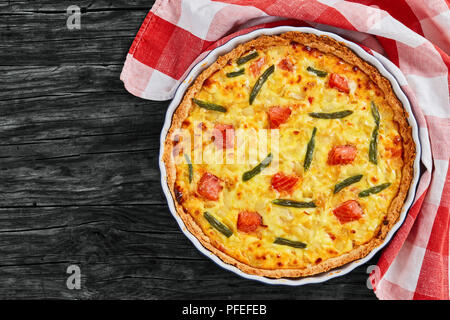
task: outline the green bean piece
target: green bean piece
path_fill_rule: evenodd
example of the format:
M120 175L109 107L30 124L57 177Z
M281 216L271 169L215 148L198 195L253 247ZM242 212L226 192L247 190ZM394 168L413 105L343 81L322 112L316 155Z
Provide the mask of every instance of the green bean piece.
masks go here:
M249 61L253 59L254 59L259 56L258 52L254 52L252 53L247 55L239 58L236 61L237 65L240 65L244 64Z
M387 188L392 184L390 183L383 183L383 184L376 186L370 188L362 191L357 195L360 197L366 197L372 194L374 194L378 193Z
M318 128L314 127L310 140L308 143L304 161L304 168L306 172L309 168L312 162L315 145L315 136Z
M270 165L271 161L272 161L273 157L271 153L269 153L269 155L256 166L252 169L248 171L243 174L242 179L243 181L247 181L249 180L258 174L265 168Z
M226 73L226 77L230 78L239 76L245 74L245 69L243 68L237 71Z
M319 77L326 77L328 73L324 71L316 69L312 67L308 66L307 69L307 71L311 72L315 74Z
M315 208L316 206L314 202L313 201L307 202L302 202L286 199L274 199L276 200L272 200L272 203L277 205L282 206L298 208Z
M376 165L377 165L377 155L378 135L378 130L379 130L378 126L376 126L373 131L369 147L369 161Z
M227 110L226 108L220 105L209 102L203 101L193 98L193 102L199 106L200 107L209 110L221 112L226 112Z
M344 188L352 184L359 182L363 176L363 175L359 174L361 175L356 175L348 178L342 181L335 185L333 194L334 193L335 195L337 193Z
M188 166L188 171L189 183L191 183L193 179L193 166L191 161L188 155L186 154L184 154L184 156Z
M309 113L310 116L314 118L327 119L338 119L346 117L352 114L354 112L350 110L344 110L342 111L335 112L329 113Z
M294 241L287 239L279 237L277 237L274 242L276 244L288 246L296 248L300 248L303 249L307 247L307 244L303 242L298 241Z
M249 100L249 104L251 105L255 99L261 89L263 85L271 74L273 73L275 69L274 65L272 65L267 69L265 70L263 74L259 77L254 86L250 94Z
M377 160L377 153L378 137L380 122L380 115L376 106L374 102L372 100L371 102L371 111L374 118L375 124L376 125L372 133L372 135L369 147L369 161L376 165L377 165L378 161Z
M375 121L376 126L379 127L380 123L380 115L378 111L378 109L373 101L371 101L371 111Z
M204 212L204 216L207 221L208 221L210 225L220 232L228 238L234 233L226 226L226 225L221 222L211 214L208 212Z

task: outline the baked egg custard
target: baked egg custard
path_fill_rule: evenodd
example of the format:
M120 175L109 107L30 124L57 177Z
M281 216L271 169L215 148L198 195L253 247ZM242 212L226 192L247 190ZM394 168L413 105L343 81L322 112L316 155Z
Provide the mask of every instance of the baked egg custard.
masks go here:
M218 59L195 79L175 112L165 141L163 159L167 170L167 181L178 213L191 233L212 253L247 273L275 278L286 277L301 277L326 271L363 257L380 244L398 219L411 182L415 149L406 113L387 80L371 65L360 58L343 44L327 37L297 32L290 32L275 36L263 36L243 44Z

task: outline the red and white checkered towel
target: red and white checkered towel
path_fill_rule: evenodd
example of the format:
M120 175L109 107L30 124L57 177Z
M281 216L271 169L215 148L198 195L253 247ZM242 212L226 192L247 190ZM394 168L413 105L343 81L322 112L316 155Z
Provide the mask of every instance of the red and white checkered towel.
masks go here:
M282 25L310 26L327 31L331 31L370 49L398 79L403 90L407 94L420 129L423 171L418 185L416 199L402 226L385 249L378 263L379 270L370 276L379 299L449 299L449 269L450 177L449 163L450 149L450 104L449 100L450 60L450 4L448 0L298 0L294 1L268 0L224 0L220 1L204 0L157 0L141 27L129 51L121 76L127 90L135 95L146 99L159 100L171 99L178 85L193 64L201 59L211 50L235 36L258 28ZM386 57L396 65L388 63Z

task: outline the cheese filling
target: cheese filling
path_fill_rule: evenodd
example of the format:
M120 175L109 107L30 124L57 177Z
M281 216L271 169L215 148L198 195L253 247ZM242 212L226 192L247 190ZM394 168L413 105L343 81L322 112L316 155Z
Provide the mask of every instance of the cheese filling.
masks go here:
M175 189L181 195L179 201L185 211L191 215L215 247L236 259L253 267L267 269L303 268L349 252L375 237L386 216L389 205L398 192L402 166L402 145L397 123L393 119L393 112L385 100L382 91L362 71L333 55L299 45L294 45L273 47L256 51L258 56L240 65L233 61L207 79L194 98L225 107L227 112L210 110L193 103L188 116L183 122L182 129L188 132L192 140L188 148L183 144L174 154L176 165ZM221 163L193 161L198 150L204 153L216 151L222 147L208 133L218 125L227 125L237 133L230 138L235 140L238 131L252 129L267 133L267 152L258 152L256 161L250 162ZM356 200L363 212L360 218L342 223L333 211L348 200ZM216 200L207 199L199 190L199 183L206 172L220 179L220 188ZM354 146L357 154L350 163L334 165L329 164L330 151L337 146ZM243 232L237 228L239 213L244 211L257 212L263 221L253 232ZM272 184L273 176L278 173L298 178L290 191L278 191ZM368 160L370 145L376 125L371 106L373 102L380 115L376 147L377 165ZM290 115L276 128L270 128L269 110L274 107L290 108ZM248 181L243 181L242 175L253 168L272 152L275 156L271 163ZM308 208L285 207L273 203L274 198L314 203L316 207ZM251 104L250 95L259 78L272 64L275 70L265 81ZM213 226L203 215L206 211L233 232L228 237ZM351 114L342 118L326 119L312 117L309 113L332 113L350 109ZM306 171L304 164L306 153L314 128L316 128L311 164ZM330 79L333 73L347 80L348 91L333 86ZM334 193L336 184L356 175L363 175L360 180ZM360 198L359 192L384 183L391 183L386 189ZM305 249L274 243L277 237L305 243ZM223 149L224 154L235 156L237 143ZM314 73L311 68L327 73L325 77ZM186 165L186 154L192 161L192 166ZM226 75L238 71L243 74L231 77Z

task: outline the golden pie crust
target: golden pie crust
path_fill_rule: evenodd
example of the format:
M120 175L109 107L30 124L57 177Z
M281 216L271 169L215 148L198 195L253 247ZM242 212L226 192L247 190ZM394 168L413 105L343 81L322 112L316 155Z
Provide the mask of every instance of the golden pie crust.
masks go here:
M361 258L365 256L382 243L388 232L398 220L412 180L413 172L413 163L415 156L415 145L412 138L411 129L407 121L408 115L393 90L389 81L373 66L360 58L344 44L326 36L317 36L312 34L297 32L289 32L276 36L262 36L238 46L230 52L220 57L198 76L186 92L182 101L173 114L171 125L165 140L163 158L167 174L167 183L173 198L177 213L181 218L189 232L195 236L206 249L226 263L235 266L245 273L273 278L292 278L303 277L324 272ZM253 266L243 262L228 254L220 244L210 238L197 223L190 213L177 201L174 186L177 178L176 173L176 167L172 155L174 146L173 141L175 130L181 127L183 120L187 118L193 105L192 100L201 89L205 80L234 60L254 50L261 50L276 46L288 46L295 43L315 49L325 54L334 55L349 65L357 67L369 77L383 93L386 102L393 111L393 120L398 124L398 131L402 140L403 153L402 157L403 163L398 191L393 198L383 221L372 239L366 243L357 246L350 251L338 256L297 268L262 268Z

